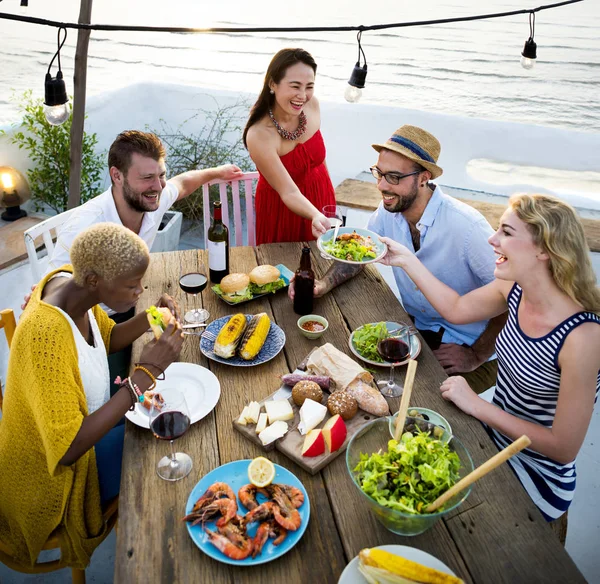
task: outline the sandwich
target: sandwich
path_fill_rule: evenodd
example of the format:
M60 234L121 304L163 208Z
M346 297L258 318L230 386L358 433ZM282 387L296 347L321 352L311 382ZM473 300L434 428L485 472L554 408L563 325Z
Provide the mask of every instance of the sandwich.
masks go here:
M160 338L160 337L169 324L174 318L174 316L168 308L164 307L157 308L156 306L150 306L146 311L150 327L156 339Z
M250 285L253 294L257 294L274 293L278 290L286 286L284 279L280 277L281 275L279 269L271 265L262 265L256 267L249 273Z
M239 273L233 273L224 277L219 284L212 288L215 293L227 301L235 303L250 300L253 296L249 286L250 282L249 276L247 274Z

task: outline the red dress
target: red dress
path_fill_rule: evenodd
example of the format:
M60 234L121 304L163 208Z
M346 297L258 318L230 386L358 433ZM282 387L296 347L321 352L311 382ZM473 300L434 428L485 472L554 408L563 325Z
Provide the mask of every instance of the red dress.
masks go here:
M302 194L320 211L326 205L336 205L334 189L325 164L326 149L320 130L304 143L298 143L295 149L279 158ZM277 192L270 185L264 177L260 174L255 197L256 235L256 243L291 242L313 240L311 221L297 215L288 209Z

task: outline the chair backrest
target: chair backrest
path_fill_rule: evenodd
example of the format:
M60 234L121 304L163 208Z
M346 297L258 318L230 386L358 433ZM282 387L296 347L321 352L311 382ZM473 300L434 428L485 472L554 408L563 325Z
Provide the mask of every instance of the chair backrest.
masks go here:
M9 349L10 348L14 332L16 328L16 321L14 315L13 309L6 309L1 311L0 312L0 328L4 328L8 345ZM2 395L2 385L0 381L0 412L2 409L2 404L3 400Z
M41 262L37 254L35 240L41 235L49 257L53 254L54 246L52 230L55 232L54 238L58 236L59 228L66 222L73 210L73 209L49 218L26 230L24 233L25 244L34 280L37 284L42 276Z
M230 185L233 207L233 223L235 234L235 246L247 245L256 246L254 203L254 195L257 181L259 176L258 172L243 173L242 178L234 181L225 181L219 180L204 184L202 188L203 198L204 240L207 241L207 232L210 226L210 219L211 213L209 195L209 186L214 185L219 185L219 193L222 209L223 223L230 228L230 245L234 245L231 236L231 226L228 203L228 185ZM243 226L240 184L243 185L244 194L247 237L243 238Z

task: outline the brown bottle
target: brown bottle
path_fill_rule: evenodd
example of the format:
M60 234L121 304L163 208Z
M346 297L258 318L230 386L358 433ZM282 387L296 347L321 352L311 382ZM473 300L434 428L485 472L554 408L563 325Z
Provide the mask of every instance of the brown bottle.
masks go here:
M310 247L303 247L302 252L301 259L299 268L295 271L295 293L293 306L294 312L300 315L304 315L311 314L313 310L314 286L314 273L311 267L310 251Z

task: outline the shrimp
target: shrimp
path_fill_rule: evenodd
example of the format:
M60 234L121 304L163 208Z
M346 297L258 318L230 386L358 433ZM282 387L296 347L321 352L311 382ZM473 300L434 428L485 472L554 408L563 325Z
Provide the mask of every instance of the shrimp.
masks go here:
M220 498L236 499L235 493L233 491L226 483L221 482L217 482L212 484L198 500L193 507L193 512L197 512L207 505Z
M243 506L250 511L254 509L260 505L256 500L257 487L251 484L248 484L241 487L238 492L238 496Z
M225 499L218 499L204 506L203 508L184 517L182 520L193 521L192 525L196 525L215 518L220 513L222 517L217 522L217 526L223 525L232 519L236 515L237 509L237 503L235 499L223 498Z
M269 537L273 539L273 545L277 546L281 544L287 536L288 531L280 525L275 521L269 522L270 526Z
M304 496L303 492L299 489L290 485L280 484L273 484L268 486L265 490L267 490L270 498L274 498L273 493L277 492L278 488L286 494L294 508L300 508L304 502Z
M273 509L273 515L278 524L285 529L289 531L295 531L301 526L301 516L281 487L274 485L272 491L273 498L276 504Z
M252 557L254 558L261 553L264 545L270 536L271 528L270 522L265 521L260 524L256 532L255 536L253 540L253 546Z
M247 513L242 519L242 524L244 527L251 523L265 520L271 518L274 512L276 506L275 503L269 501L262 504Z
M209 543L210 542L225 555L230 558L236 560L242 560L248 557L252 552L252 539L239 537L235 543L226 536L220 533L214 532L206 528L204 530L207 534Z

